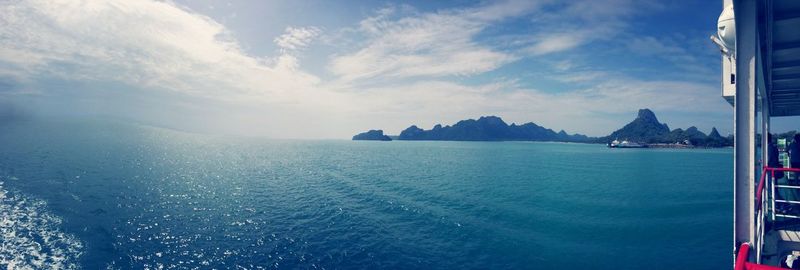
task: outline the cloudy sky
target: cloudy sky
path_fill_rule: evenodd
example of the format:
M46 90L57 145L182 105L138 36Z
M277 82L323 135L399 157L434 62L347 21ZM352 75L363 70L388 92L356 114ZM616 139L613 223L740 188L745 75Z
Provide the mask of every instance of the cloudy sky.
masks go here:
M413 124L426 128L484 115L496 115L511 123L535 122L546 127L597 136L607 134L634 118L638 108L650 108L672 128L695 126L706 132L715 125L724 135L732 131L732 108L720 96L719 54L710 41L722 1L575 0L571 1L297 1L22 1L0 1L0 106L43 116L100 116L191 131L266 136L281 138L346 138L367 129L383 129L392 135Z

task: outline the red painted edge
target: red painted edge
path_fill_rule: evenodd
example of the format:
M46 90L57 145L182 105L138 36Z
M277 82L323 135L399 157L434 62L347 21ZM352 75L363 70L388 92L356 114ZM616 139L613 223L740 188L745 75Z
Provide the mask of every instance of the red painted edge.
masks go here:
M757 264L748 262L747 261L749 253L750 247L749 243L743 243L740 247L736 258L736 262L734 270L788 270L785 268L777 267L773 266Z
M748 268L746 264L749 253L750 247L749 243L742 243L737 254L736 259L734 270L747 270Z

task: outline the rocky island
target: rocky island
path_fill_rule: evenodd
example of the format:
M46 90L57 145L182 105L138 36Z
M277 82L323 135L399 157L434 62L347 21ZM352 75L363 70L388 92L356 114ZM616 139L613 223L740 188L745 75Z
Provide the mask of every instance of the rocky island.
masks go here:
M432 130L425 130L414 125L402 131L397 138L399 140L422 140L445 141L547 141L570 142L592 142L592 138L579 134L569 134L562 130L558 132L540 126L533 123L529 123L518 125L513 123L509 125L500 118L495 116L484 116L476 120L474 119L462 120L451 126L443 126L440 124L435 125ZM354 136L352 140L357 140L368 134L374 138L378 134L373 130L371 131Z
M604 137L597 138L595 142L602 143L606 143L616 140L626 140L635 142L648 144L654 147L725 147L733 145L733 137L722 137L714 126L708 136L693 126L685 130L678 128L670 131L667 124L659 122L654 112L648 109L640 109L637 116L633 121L609 135Z
M696 147L726 147L734 145L732 136L722 137L714 127L708 135L693 126L685 130L678 128L671 131L667 124L659 122L654 112L648 109L639 109L636 119L605 137L590 137L579 134L569 134L562 130L557 132L531 122L520 125L513 123L509 125L498 116L484 116L477 119L462 120L450 126L435 125L432 129L426 130L413 125L402 131L395 139L400 140L464 141L542 141L565 142L596 143L606 144L614 140L625 140L649 145L653 147L687 148ZM372 130L354 136L352 140L391 140L391 138L383 134L382 130Z
M353 136L352 140L366 140L385 141L391 141L392 139L388 136L384 135L383 131L381 130L371 130L366 132L358 134L354 136Z
M451 126L443 126L438 124L430 130L424 130L416 126L412 126L402 131L397 139L402 140L435 140L458 141L553 141L576 142L586 142L590 139L585 135L576 134L572 135L568 134L564 131L557 132L540 126L533 123L528 123L521 125L517 125L513 123L509 125L503 121L500 117L492 116L484 116L476 120L472 119L460 121Z

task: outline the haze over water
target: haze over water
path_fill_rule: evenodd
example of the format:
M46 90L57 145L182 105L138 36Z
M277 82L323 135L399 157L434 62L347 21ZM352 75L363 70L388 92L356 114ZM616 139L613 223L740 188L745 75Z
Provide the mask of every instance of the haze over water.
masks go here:
M691 150L659 149L608 149L604 145L518 142L394 142L286 140L206 136L136 125L88 121L64 123L29 121L3 125L0 134L0 208L17 210L4 212L1 264L36 265L32 257L12 258L26 247L36 247L40 265L129 269L153 268L342 269L386 268L403 269L483 269L514 268L532 269L579 268L606 269L713 269L730 264L732 151L728 149Z

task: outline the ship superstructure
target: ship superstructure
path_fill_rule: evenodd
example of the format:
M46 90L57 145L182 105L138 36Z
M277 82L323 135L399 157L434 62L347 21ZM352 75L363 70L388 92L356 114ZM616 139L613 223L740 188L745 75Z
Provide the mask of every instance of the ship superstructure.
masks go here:
M778 269L800 267L800 247L800 195L800 182L793 179L799 169L791 168L788 159L780 158L781 162L770 161L770 149L778 149L769 145L770 121L777 117L800 116L800 0L724 0L716 34L711 39L719 46L722 53L722 82L723 96L734 107L734 209L733 262L735 269ZM792 142L783 142L786 148ZM781 152L778 158L786 154Z

